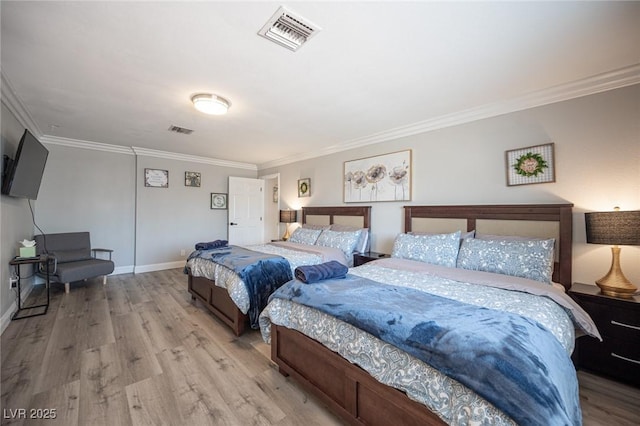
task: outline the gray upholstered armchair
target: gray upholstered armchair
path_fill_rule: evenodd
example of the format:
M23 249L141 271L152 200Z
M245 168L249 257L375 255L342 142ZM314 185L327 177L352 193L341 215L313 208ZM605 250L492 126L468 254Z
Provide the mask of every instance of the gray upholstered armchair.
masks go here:
M65 284L65 292L69 293L70 283L95 277L103 276L103 284L106 284L107 275L114 271L114 263L111 259L112 250L108 249L91 248L90 232L74 232L70 233L63 233L39 235L35 235L37 255L45 253L54 258L49 265L50 282L60 282ZM96 258L96 252L105 252L109 254L109 260ZM38 275L45 275L47 271L41 270Z

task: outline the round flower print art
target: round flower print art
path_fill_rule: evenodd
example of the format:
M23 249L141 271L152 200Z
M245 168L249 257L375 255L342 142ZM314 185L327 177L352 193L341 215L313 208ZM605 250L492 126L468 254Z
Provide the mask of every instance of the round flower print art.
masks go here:
M545 168L548 168L547 162L544 159L540 154L528 152L518 158L514 168L517 174L527 177L536 177L540 174L543 173Z

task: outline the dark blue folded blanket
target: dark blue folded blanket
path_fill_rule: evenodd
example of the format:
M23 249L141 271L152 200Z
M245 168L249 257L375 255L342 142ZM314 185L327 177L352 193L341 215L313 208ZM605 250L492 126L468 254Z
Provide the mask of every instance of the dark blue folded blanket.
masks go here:
M348 267L335 260L315 265L305 265L296 267L295 272L295 278L308 284L332 278L345 278L348 271Z
M195 245L195 250L208 250L225 247L227 246L228 242L227 240L213 240L215 241L207 242L200 242Z

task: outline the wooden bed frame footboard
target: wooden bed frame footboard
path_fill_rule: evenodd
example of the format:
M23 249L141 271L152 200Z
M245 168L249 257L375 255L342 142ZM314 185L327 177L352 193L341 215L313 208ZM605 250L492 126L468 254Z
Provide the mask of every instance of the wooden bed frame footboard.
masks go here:
M353 425L374 425L386 426L391 424L406 425L446 425L439 417L424 406L408 398L405 393L377 381L368 373L317 342L297 331L271 324L271 358L278 365L280 373L286 376L291 376L306 389L320 399L332 411Z
M240 336L245 330L249 324L249 317L241 312L229 296L227 289L215 285L215 282L204 277L194 277L189 269L188 274L188 290L192 296L192 300L200 300L208 310L224 323L229 326L236 336Z

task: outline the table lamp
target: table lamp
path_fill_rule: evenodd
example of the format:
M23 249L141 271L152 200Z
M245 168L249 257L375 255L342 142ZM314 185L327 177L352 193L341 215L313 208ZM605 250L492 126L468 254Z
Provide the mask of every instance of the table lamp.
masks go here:
M612 245L612 261L610 270L605 276L596 281L603 294L611 296L627 298L632 297L639 289L625 277L620 266L620 256L621 248L617 245L640 245L640 210L634 211L620 211L617 206L613 212L597 212L585 213L586 237L587 243Z
M285 242L290 238L289 228L289 224L297 222L297 210L280 210L280 222L285 224L285 233L282 238Z

